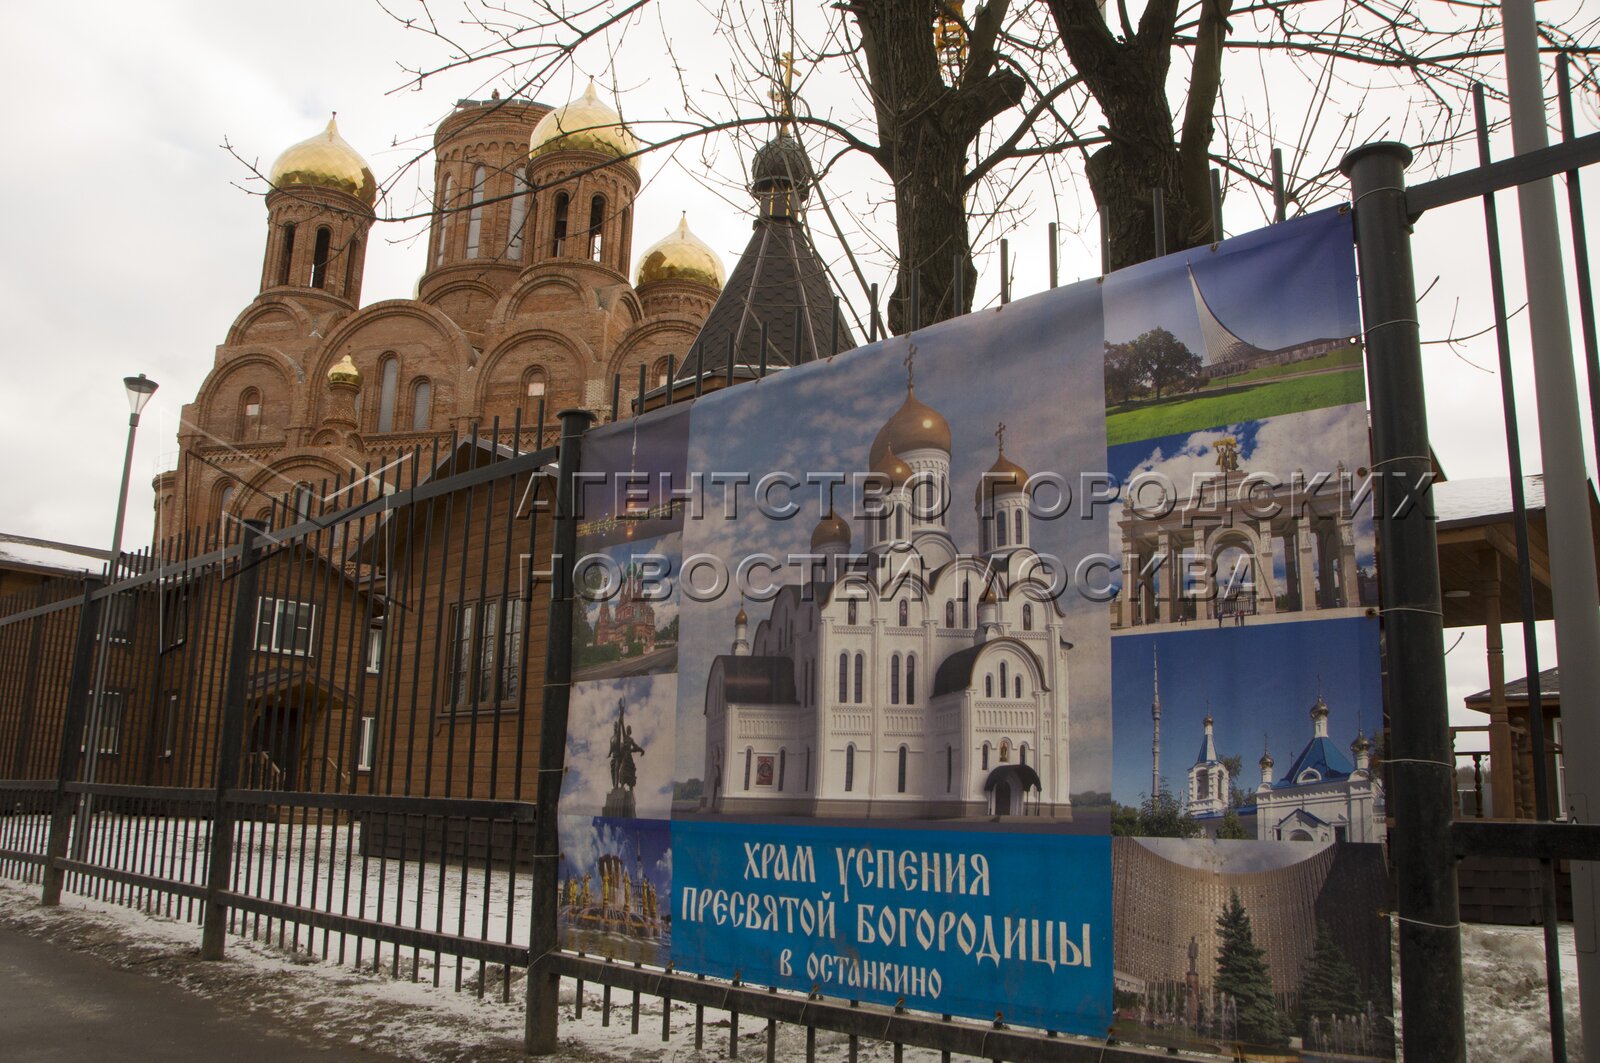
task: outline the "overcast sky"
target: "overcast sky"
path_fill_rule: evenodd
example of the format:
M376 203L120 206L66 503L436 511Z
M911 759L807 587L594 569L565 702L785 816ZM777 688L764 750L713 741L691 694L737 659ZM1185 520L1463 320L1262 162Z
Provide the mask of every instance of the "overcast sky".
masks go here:
M388 94L405 80L397 61L413 65L439 58L438 45L404 30L366 0L281 0L269 6L178 0L11 5L0 45L0 108L8 141L0 171L7 223L0 259L0 336L11 381L0 392L0 440L10 455L4 531L97 545L109 543L127 417L120 378L143 371L162 385L146 414L135 458L127 542L147 542L151 531L149 478L174 463L177 412L196 392L231 321L257 291L265 214L260 196L241 190L249 171L220 146L225 140L265 168L285 146L317 132L336 109L342 133L385 179L413 154L458 96L487 96L486 71L441 78L419 90ZM1441 344L1426 348L1430 422L1436 451L1451 478L1504 474L1497 377L1476 367L1494 364L1492 336L1454 350ZM1478 332L1490 325L1480 207L1464 204L1424 216L1416 228L1419 289L1434 285L1421 306L1425 338ZM750 232L743 197L698 181L682 152L679 163L646 158L634 245L642 249L673 227L682 208L729 266ZM410 295L423 264L417 225L385 225L368 253L364 302ZM675 84L657 46L623 50L623 114L657 117L673 106ZM715 65L722 42L688 19L704 9L675 2L648 29L670 38L679 63ZM1099 232L1092 217L1063 216L1062 276L1065 281L1097 273ZM1046 208L1011 239L1019 295L1044 286ZM1521 317L1515 333L1528 469L1538 469L1539 449ZM1450 655L1453 698L1483 685L1481 640L1473 636ZM1228 200L1228 230L1243 233L1263 223L1255 195L1241 192ZM870 171L846 167L835 175L840 196L867 185ZM538 96L558 104L583 88L566 73ZM1521 674L1520 643L1512 630L1507 636L1507 674ZM1501 225L1515 248L1515 200L1503 196ZM411 187L403 182L386 214L415 210ZM980 303L998 286L994 259L984 257ZM728 177L739 181L739 153L724 150L716 158ZM1511 306L1522 305L1520 268L1508 266ZM1581 133L1596 128L1593 98L1581 101ZM1600 189L1590 189L1591 229L1600 234ZM1068 186L1062 210L1092 202ZM1280 120L1290 93L1274 86Z

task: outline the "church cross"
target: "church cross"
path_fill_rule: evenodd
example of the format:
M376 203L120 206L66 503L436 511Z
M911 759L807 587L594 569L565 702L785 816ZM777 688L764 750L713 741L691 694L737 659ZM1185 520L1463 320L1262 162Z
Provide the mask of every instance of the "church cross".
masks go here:
M908 343L908 348L906 356L903 360L903 364L907 371L907 379L908 389L914 388L914 360L916 353L916 347L914 343Z
M997 439L998 449L999 453L1003 455L1004 439L1004 434L1007 427L1003 421L998 424L995 434Z

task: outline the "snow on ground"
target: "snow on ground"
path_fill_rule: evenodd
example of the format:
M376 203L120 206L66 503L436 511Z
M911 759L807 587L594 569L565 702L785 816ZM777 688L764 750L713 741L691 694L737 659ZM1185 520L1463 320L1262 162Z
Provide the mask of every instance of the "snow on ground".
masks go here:
M141 968L242 1007L266 1009L294 1027L414 1059L521 1060L523 974L513 969L508 994L503 967L487 965L483 998L475 994L480 967L385 946L380 970L373 972L372 942L346 941L342 935L291 929L249 918L228 941L228 964L203 964L196 958L199 936L192 904L155 900L142 908L137 891L119 890L122 904L66 892L60 909L39 908L37 885L0 879L0 924L101 953L116 962L136 954ZM362 858L353 828L253 824L239 834L239 874L250 871L249 892L332 911L347 910L412 926L525 945L528 933L527 875ZM1528 1063L1549 1058L1542 929L1468 925L1462 928L1469 1059ZM660 1041L661 1001L646 997L640 1004L640 1035L630 1034L630 994L614 990L611 1025L602 1026L600 988L588 985L582 1018L574 1016L574 984L563 984L563 1058L602 1061L712 1061L729 1059L727 1015L707 1010L704 1051L693 1049L693 1007L674 1005L670 1040ZM143 855L113 862L202 883L206 836L202 824L170 821L162 828L127 820L120 852ZM1560 928L1561 965L1570 1058L1581 1058L1574 943L1571 925ZM740 1027L741 1058L763 1058L765 1022L745 1016ZM804 1058L804 1029L779 1025L777 1059ZM818 1047L826 1059L843 1056L844 1037L818 1032ZM892 1059L890 1045L862 1042L861 1057L869 1061ZM932 1063L937 1054L907 1048L911 1063ZM352 970L356 947L363 948L363 968Z

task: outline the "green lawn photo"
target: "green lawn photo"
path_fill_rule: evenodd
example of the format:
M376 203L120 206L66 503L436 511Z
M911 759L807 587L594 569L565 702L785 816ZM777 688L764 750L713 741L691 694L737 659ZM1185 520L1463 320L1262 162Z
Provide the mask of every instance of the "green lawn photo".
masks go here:
M1359 364L1351 368L1245 383L1220 389L1113 407L1107 410L1107 442L1109 446L1297 412L1365 401L1364 374Z

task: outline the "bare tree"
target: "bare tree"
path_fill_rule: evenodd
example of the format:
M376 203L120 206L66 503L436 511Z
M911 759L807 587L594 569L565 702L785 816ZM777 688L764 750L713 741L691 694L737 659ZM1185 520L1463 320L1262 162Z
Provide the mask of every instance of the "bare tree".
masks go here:
M408 71L412 88L447 70L479 65L530 94L575 68L621 83L629 73L628 52L665 54L680 84L673 120L627 115L643 142L659 151L697 142L705 179L728 180L723 150L730 141L746 152L784 127L800 137L818 164L818 204L838 243L835 265L866 285L863 257L895 272L889 327L905 331L914 276L922 325L968 311L975 295L974 254L1042 208L1081 232L1091 211L1071 201L1081 174L1098 210L1106 268L1119 268L1154 256L1158 189L1169 251L1213 240L1212 169L1230 190L1251 192L1270 210L1272 148L1286 149L1290 209L1305 209L1344 191L1336 166L1345 149L1381 136L1407 140L1437 167L1464 131L1471 84L1497 80L1500 46L1497 4L1482 0L1148 0L1135 20L1126 0L1047 0L1043 5L994 0L971 8L957 0L845 0L817 9L748 0L703 0L703 6L651 4L651 0L465 0L455 24L442 25L427 0L414 0L415 17L385 9L446 46L443 58ZM1541 29L1547 50L1565 50L1577 58L1580 90L1593 95L1598 17L1576 0L1555 0ZM879 187L830 188L829 178L855 155L867 158L883 177ZM680 54L682 40L694 40L694 61ZM705 57L711 39L722 42L721 54Z

